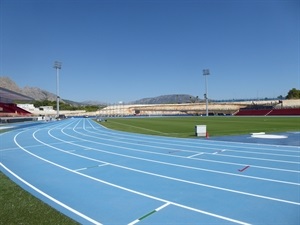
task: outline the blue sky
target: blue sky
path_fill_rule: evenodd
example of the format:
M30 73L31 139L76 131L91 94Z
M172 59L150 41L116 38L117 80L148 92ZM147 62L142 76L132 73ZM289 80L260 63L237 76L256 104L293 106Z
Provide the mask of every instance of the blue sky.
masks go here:
M129 102L142 98L170 94L190 94L202 98L205 91L205 79L202 73L202 69L210 69L211 74L207 78L209 99L220 99L259 98L285 96L290 89L295 88L300 89L300 59L299 55L300 13L300 4L298 0L0 0L1 27L0 76L8 76L21 87L27 86L36 87L56 93L56 73L53 65L56 60L63 62L60 74L60 98L77 101L96 100L108 103Z

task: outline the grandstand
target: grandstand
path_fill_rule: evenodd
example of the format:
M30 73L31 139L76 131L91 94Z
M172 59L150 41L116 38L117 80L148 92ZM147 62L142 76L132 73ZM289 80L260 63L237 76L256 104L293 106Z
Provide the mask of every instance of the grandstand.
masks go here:
M238 116L300 116L300 108L287 108L285 109L242 109L238 111L235 115Z
M205 115L206 108L205 103L183 103L179 104L157 104L135 105L128 105L124 104L120 105L111 105L95 112L91 112L89 113L84 110L70 111L61 111L66 117L77 116L87 116L108 117L131 116L176 116ZM300 116L300 101L298 100L261 101L253 102L254 101L244 102L210 102L208 107L210 116L232 115L237 116ZM50 119L55 118L56 112L52 107L46 106L35 108L33 104L15 104L14 101L28 102L35 100L27 96L0 87L0 123L15 121L20 121L21 117L27 120L41 119Z
M211 102L208 107L209 109L209 116L222 116L226 115L241 116L300 116L300 100L292 100L268 101L264 101L259 101L255 102L251 101L247 102L244 101L240 102ZM136 116L180 116L197 115L201 116L205 115L206 108L205 103L184 103L180 104L156 104L134 105L111 105L106 107L102 109L97 112L97 116L102 117Z
M19 106L13 102L16 101L33 101L34 99L29 97L10 90L3 88L0 87L0 123L6 122L10 122L15 121L15 120L20 121L21 118L25 118L22 120L28 120L31 115L31 113L19 107L17 107Z
M237 112L233 115L240 116L299 116L300 114L300 107L296 105L296 107L283 107L283 101L280 100L280 101L267 104L251 104L244 108L242 108Z

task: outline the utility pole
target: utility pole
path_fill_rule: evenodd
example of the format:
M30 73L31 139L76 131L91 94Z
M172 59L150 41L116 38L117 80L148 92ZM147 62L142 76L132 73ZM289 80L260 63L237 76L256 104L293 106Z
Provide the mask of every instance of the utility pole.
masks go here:
M205 92L204 97L206 101L206 116L208 116L208 91L207 80L207 76L210 75L209 69L204 69L203 72L203 76L205 76Z
M54 67L56 70L56 90L57 100L56 98L57 102L57 120L59 117L59 103L60 99L59 94L59 71L61 68L61 62L55 61L54 63Z

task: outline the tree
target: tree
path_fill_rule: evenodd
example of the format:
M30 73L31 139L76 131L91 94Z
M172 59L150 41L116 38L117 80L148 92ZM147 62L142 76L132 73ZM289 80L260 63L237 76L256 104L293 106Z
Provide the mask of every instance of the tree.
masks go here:
M293 88L288 92L288 96L287 94L286 99L300 99L300 90L295 89L297 88Z
M285 98L281 95L276 98L280 99L284 99Z

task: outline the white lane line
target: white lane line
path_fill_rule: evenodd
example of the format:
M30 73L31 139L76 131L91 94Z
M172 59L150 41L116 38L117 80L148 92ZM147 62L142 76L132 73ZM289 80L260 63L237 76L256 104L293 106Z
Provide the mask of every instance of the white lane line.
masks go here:
M29 187L45 197L59 205L75 214L92 223L98 225L102 225L102 224L95 220L83 214L69 206L56 199L42 191L36 187L20 177L9 169L4 165L1 162L0 165L2 167L8 172L20 181Z

